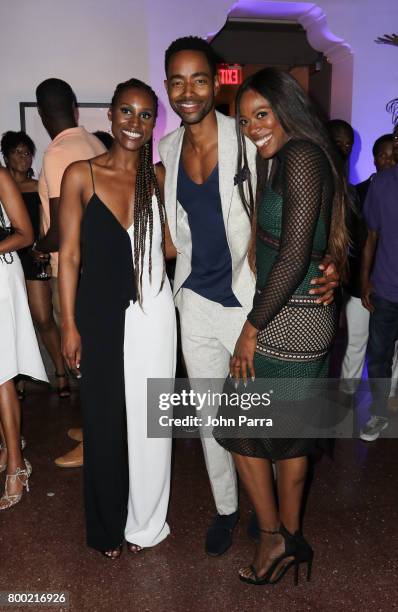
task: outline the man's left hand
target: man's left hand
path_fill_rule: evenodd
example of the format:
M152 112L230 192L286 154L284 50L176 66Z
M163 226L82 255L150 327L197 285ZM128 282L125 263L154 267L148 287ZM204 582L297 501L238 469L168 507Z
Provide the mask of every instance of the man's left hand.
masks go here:
M311 280L311 285L315 286L308 292L312 295L317 295L321 296L315 302L326 305L333 303L334 299L334 289L340 285L340 278L335 265L329 258L325 258L319 266L319 269L323 271L323 275L315 278Z

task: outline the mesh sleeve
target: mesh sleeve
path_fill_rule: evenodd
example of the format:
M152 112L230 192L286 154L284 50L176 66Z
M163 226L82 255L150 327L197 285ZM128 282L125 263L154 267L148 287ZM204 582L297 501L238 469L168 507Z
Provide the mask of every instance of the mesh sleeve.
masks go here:
M282 225L279 251L267 279L265 287L255 295L252 309L247 318L259 331L263 329L284 306L305 277L309 266L317 222L321 211L324 180L330 176L329 164L323 152L314 144L302 141L290 141L281 152L280 181L283 200Z

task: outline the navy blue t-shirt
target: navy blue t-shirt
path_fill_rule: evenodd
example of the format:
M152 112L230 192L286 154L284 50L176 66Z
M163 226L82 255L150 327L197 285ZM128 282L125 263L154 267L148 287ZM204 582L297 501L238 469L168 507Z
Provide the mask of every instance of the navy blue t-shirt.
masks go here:
M369 229L378 233L378 240L374 263L371 276L371 280L375 294L383 299L398 303L398 165L378 172L370 184L364 204L364 215Z
M224 225L219 187L219 181L218 164L204 183L200 185L191 180L185 171L182 161L180 159L177 189L177 197L187 214L192 238L192 250L191 273L182 286L187 288L208 299L229 307L237 307L241 306L232 290L232 262Z

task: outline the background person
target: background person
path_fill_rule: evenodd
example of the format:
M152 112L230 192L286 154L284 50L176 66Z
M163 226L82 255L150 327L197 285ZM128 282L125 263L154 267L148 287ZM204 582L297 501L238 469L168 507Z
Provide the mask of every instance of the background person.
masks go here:
M354 142L354 131L351 125L347 122L341 119L334 119L327 122L326 127L332 140L335 144L340 155L344 163L347 177L349 174L349 162Z
M397 231L398 223L397 195L398 191L398 163L391 168L377 174L370 185L364 205L364 214L368 229L367 239L364 248L361 269L361 288L362 304L370 313L368 351L368 375L372 393L371 416L360 431L360 439L370 442L375 441L389 424L387 409L388 397L391 392L391 378L395 344L398 339L398 237ZM397 158L398 149L395 145L396 139L398 145L398 123L394 130L394 158Z
M373 173L370 177L355 187L357 195L357 214L349 208L347 221L350 237L350 241L348 261L349 268L348 281L344 286L347 296L346 305L347 339L347 346L342 363L341 374L342 383L340 389L351 395L356 391L361 378L366 355L366 349L368 341L369 323L369 312L361 303L361 286L360 277L361 271L362 251L366 242L367 234L366 222L363 216L363 208L367 193L375 174ZM393 148L393 134L385 134L376 140L372 150L376 172L390 168L394 165ZM391 390L391 396L394 395L396 383ZM395 369L395 377L396 380L398 372ZM395 368L398 362L395 357Z
M53 316L53 312L49 276L45 279L39 278L46 267L46 259L43 260L43 265L35 261L31 254L31 245L18 251L24 273L26 284L31 315L36 328L54 364L59 397L65 398L70 396L70 390L67 382L64 364L61 351L60 335ZM33 177L32 162L35 152L35 145L29 136L23 132L9 131L3 134L0 145L2 154L8 169L15 181L25 203L34 232L34 242L40 239L40 198L38 192L38 182ZM18 392L23 398L24 394L23 381L18 381Z
M91 158L102 153L106 150L103 144L92 134L86 131L84 127L78 125L78 114L76 97L70 85L61 79L51 78L40 83L36 90L36 96L40 117L52 141L47 148L43 157L42 169L39 179L39 191L42 207L43 224L45 235L37 241L33 251L38 261L46 257L51 253L52 276L51 280L52 302L56 320L59 322L58 269L58 250L59 246L58 225L58 211L62 177L67 166L74 161ZM81 441L77 446L67 453L57 458L54 462L60 467L65 468L80 467L83 463L83 447ZM80 432L74 429L68 433L74 439L80 439Z
M113 139L112 135L107 132L99 130L93 133L103 144L108 151L111 147L113 143Z
M32 471L30 463L22 457L20 440L21 410L13 379L20 374L47 381L33 326L28 304L22 267L16 251L31 244L33 239L33 230L21 194L7 170L0 168L0 228L4 238L0 242L0 427L0 472L6 471L6 479L4 493L0 500L0 510L8 509L18 503L21 499L24 487L28 490L28 480ZM4 237L4 229L11 225L14 233Z

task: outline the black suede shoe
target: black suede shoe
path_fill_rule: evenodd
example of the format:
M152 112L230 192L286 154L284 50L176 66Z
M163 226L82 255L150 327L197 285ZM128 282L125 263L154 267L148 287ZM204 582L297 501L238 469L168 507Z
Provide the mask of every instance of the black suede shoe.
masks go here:
M232 544L232 532L238 521L239 517L238 511L228 515L223 515L217 514L214 518L212 524L208 530L206 538L205 547L206 553L211 556L218 556L224 554Z
M256 513L253 511L250 516L248 525L247 530L247 535L257 543L259 542L260 536L258 523Z

